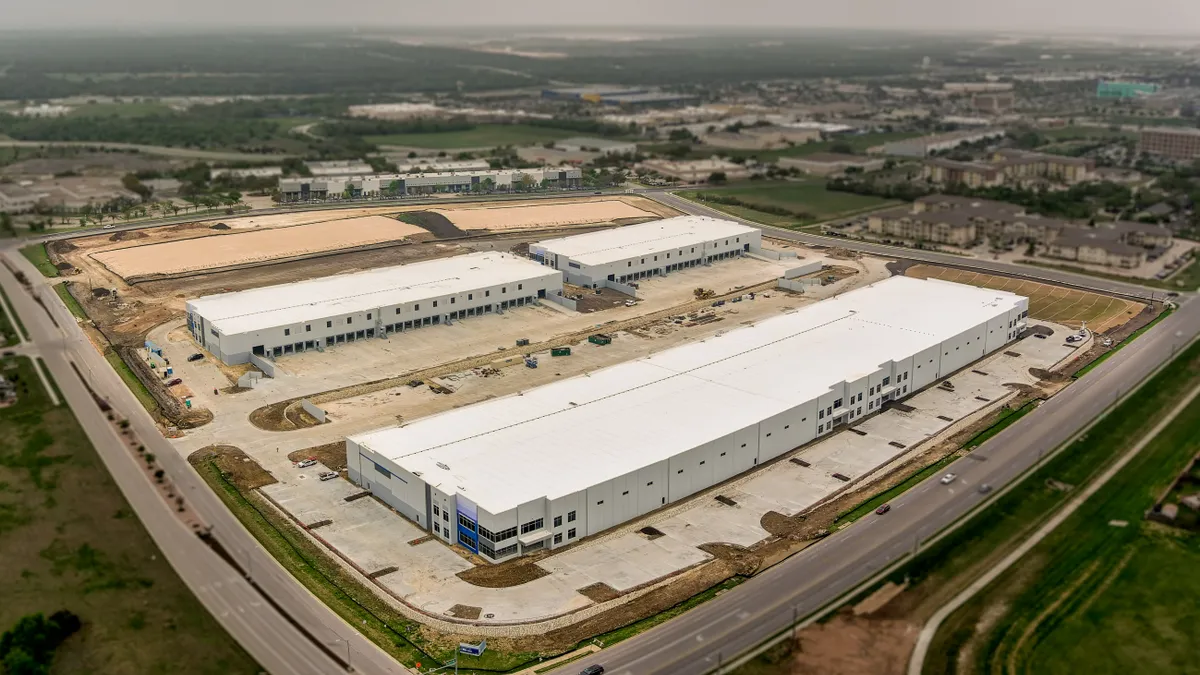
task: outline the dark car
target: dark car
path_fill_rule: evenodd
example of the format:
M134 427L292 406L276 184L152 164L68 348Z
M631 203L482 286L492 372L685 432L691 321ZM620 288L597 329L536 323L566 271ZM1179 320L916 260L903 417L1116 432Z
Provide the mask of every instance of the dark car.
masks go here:
M875 514L882 515L890 511L891 507L890 504L885 503L876 509Z
M604 666L596 664L587 667L580 671L580 675L602 675L605 671Z
M187 358L187 361L192 362L202 360L206 357L201 353L194 353Z
M181 384L183 382L181 378L175 378L166 383L166 386L170 387L173 386Z

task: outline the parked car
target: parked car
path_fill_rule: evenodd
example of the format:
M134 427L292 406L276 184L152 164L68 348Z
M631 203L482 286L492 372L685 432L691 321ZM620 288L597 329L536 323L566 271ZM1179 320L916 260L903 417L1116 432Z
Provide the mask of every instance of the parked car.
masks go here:
M307 468L317 464L317 460L314 458L309 458L300 461L295 464L296 468Z
M1073 343L1081 340L1082 339L1077 336L1073 335L1066 337L1066 342L1069 343Z
M319 479L322 481L326 481L331 480L337 478L339 474L333 471L326 471L319 474Z
M605 671L604 667L598 664L594 664L585 668L581 671L580 670L580 675L602 675Z
M187 358L187 362L193 362L202 360L206 357L201 353L194 353Z
M890 511L891 507L890 504L885 503L876 509L875 513L878 515L883 515Z
M947 485L955 481L958 475L954 473L947 473L942 477L940 481L942 485Z
M113 229L115 228L115 224L114 224L103 225L103 229Z
M181 384L183 382L181 378L174 378L166 383L166 386L169 387Z

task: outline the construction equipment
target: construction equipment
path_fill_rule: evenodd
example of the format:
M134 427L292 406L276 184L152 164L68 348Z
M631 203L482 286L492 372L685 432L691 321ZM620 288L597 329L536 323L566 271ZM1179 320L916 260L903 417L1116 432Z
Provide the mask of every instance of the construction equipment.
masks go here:
M569 356L571 353L571 348L568 346L562 346L558 347L551 348L551 357L564 356Z
M600 346L609 345L612 341L611 336L599 333L589 336L588 342Z
M538 368L538 361L536 357L527 357L525 360L525 366L528 368Z
M700 287L702 288L696 288L693 292L696 300L705 300L713 298L716 294L714 290L708 289Z
M516 340L516 346L520 347L521 346L526 346L530 343L528 338L521 338Z

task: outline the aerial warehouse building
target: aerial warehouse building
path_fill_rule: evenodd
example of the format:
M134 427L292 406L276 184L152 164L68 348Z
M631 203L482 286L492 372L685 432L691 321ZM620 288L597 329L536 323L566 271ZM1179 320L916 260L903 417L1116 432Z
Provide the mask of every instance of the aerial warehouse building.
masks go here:
M1004 347L1024 329L1028 300L1010 293L934 280L895 277L748 327L578 377L347 439L348 477L447 544L462 546L494 562L536 550L566 546L709 488L877 412L886 402L900 400Z
M588 287L604 286L604 281L623 283L737 256L761 250L761 230L725 220L701 216L682 216L657 221L548 240L530 245L530 253L534 259L563 272L569 282Z
M562 275L527 259L500 252L478 252L464 255L237 292L206 296L187 302L188 329L199 344L226 364L247 363L251 355L280 356L419 328L535 303L537 299L557 294L562 288Z

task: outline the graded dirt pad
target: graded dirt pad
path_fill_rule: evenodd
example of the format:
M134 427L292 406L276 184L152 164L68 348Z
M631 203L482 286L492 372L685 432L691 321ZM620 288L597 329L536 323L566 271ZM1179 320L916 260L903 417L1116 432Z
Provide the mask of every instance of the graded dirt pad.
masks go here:
M189 463L196 467L210 461L215 462L222 474L242 491L251 490L275 483L278 481L269 473L237 447L226 445L212 445L193 452L188 458Z
M654 214L617 199L541 205L500 205L458 209L430 209L432 213L441 214L461 230L499 230L541 228L613 221L634 218L655 218Z
M288 460L295 462L310 458L315 458L323 465L333 471L339 471L346 468L347 462L345 441L341 440L323 445L294 451L288 454Z
M596 603L601 603L610 601L620 597L620 593L607 584L602 582L598 582L576 590L576 591Z
M212 236L98 252L92 256L114 273L125 279L163 274L175 274L324 252L398 240L426 232L420 227L382 216L367 216L281 228Z
M787 667L779 669L778 673L820 673L824 675L900 675L906 671L907 662L920 628L909 621L868 619L843 612L828 622L812 624L801 631Z
M970 271L920 264L907 268L905 275L918 278L933 278L980 287L1002 290L1028 297L1030 315L1034 318L1078 328L1085 322L1090 330L1096 333L1102 333L1112 328L1120 326L1140 313L1145 304L1105 295L1003 276L984 274Z
M548 575L547 571L535 564L538 555L531 558L518 558L507 563L478 565L472 568L459 572L456 576L468 583L476 586L488 588L506 588L520 585Z

